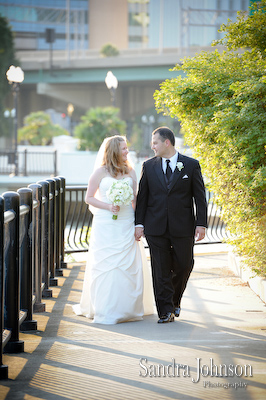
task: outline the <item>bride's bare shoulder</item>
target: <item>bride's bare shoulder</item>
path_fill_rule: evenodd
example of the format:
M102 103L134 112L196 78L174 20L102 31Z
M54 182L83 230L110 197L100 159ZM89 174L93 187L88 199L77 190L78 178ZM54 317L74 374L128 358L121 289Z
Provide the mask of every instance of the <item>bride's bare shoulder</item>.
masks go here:
M91 176L92 181L93 180L100 181L103 177L107 176L107 172L105 167L104 166L100 166L102 167L97 168L93 173Z
M106 167L104 166L102 166L98 168L95 170L95 173L98 175L106 175L107 173Z

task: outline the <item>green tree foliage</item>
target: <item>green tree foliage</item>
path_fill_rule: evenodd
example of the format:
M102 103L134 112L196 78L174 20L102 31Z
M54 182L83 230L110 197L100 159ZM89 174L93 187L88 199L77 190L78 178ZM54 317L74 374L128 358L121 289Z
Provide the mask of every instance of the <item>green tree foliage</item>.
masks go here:
M119 55L119 50L113 45L109 43L103 45L100 51L100 52L103 57L114 57Z
M82 122L77 126L76 126L74 134L80 139L80 150L89 150L93 151L98 150L103 140L107 137L118 134L121 135L125 135L126 129L126 123L119 118L119 109L112 107L99 107L95 108L91 108L85 115L81 117Z
M52 124L50 116L44 112L40 111L38 112L34 112L25 117L24 122L24 126L18 130L18 141L26 141L33 145L47 145L51 144L52 138L56 136L63 135L69 135L68 131L58 125Z
M138 153L142 150L144 145L143 142L143 132L141 128L135 123L133 126L131 138L130 142L134 150Z
M182 67L187 77L167 80L161 84L161 89L155 92L155 99L157 110L180 120L184 131L187 144L193 148L196 156L200 159L210 189L215 193L217 203L222 206L224 220L233 236L232 242L235 246L236 251L242 256L246 264L252 267L256 273L266 276L266 157L265 152L266 134L266 0L254 4L253 12L250 16L239 13L236 23L229 22L221 27L221 31L226 32L224 39L215 43L226 45L226 50L220 54L217 49L209 53L203 52L192 58L185 58ZM173 70L180 70L181 66L176 66Z
M18 66L18 62L16 60L15 55L13 34L10 26L9 25L8 20L0 15L0 68L0 116L1 114L0 123L0 135L8 135L8 127L7 122L3 119L4 107L4 101L7 94L11 89L9 84L7 80L6 73L10 66L13 65Z
M222 25L219 31L225 34L223 39L216 41L214 41L213 45L220 44L225 44L229 50L235 50L241 48L253 50L262 52L265 57L266 43L266 23L265 2L264 0L260 2L255 2L250 8L252 12L250 17L246 18L246 12L239 12L237 21L233 24L230 20L228 24Z

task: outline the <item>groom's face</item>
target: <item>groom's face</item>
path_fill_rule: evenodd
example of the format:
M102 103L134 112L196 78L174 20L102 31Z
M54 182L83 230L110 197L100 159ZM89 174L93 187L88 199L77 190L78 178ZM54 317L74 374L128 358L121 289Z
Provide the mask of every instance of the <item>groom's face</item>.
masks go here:
M157 133L152 136L152 138L151 147L155 154L155 156L162 157L164 157L167 150L166 141L162 141L159 133Z

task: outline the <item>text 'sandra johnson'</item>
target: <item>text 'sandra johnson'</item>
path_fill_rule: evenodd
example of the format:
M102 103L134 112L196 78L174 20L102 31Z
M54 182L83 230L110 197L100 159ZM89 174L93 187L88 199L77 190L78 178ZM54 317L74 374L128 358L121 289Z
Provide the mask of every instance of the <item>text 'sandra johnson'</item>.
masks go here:
M147 358L141 358L139 364L140 368L139 375L143 377L190 377L193 383L198 383L201 377L230 377L252 377L252 366L248 364L247 365L233 364L225 365L227 364L222 364L216 365L211 357L209 364L202 364L201 358L196 358L196 376L191 377L190 368L190 365L177 364L172 357L172 362L166 365L162 364L149 364Z

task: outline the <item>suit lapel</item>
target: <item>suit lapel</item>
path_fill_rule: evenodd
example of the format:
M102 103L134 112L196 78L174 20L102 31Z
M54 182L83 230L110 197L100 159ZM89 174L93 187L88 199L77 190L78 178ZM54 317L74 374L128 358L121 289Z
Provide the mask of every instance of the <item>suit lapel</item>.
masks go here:
M164 188L165 189L167 190L167 184L166 186L165 176L162 169L162 159L160 157L156 157L154 167L155 172L158 177L159 180Z
M176 167L173 173L172 179L169 186L169 192L172 189L177 182L180 177L181 177L181 173L182 169L181 171ZM179 152L178 154L178 158L177 162L183 162L184 168L185 166L185 164L184 164L182 155Z

